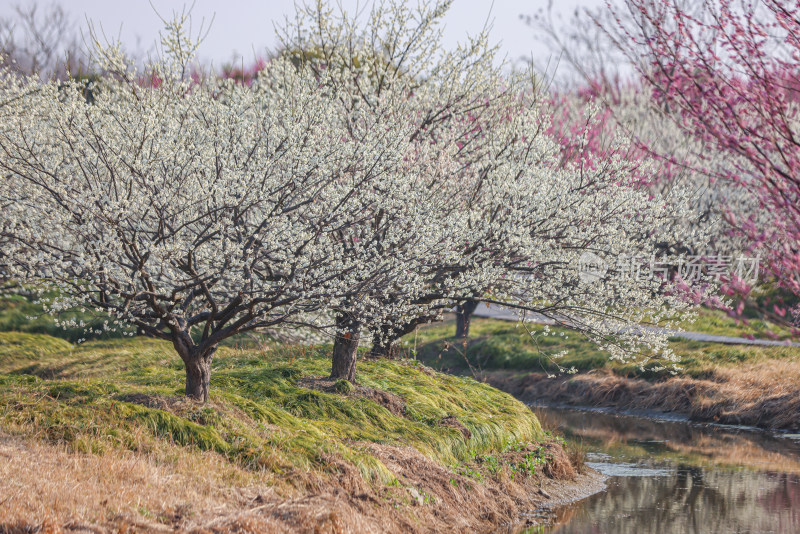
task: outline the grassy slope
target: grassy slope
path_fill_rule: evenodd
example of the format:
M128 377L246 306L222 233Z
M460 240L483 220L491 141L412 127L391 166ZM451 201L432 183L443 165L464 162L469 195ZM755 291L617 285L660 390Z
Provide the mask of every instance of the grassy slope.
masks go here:
M659 363L648 364L642 369L638 364L611 362L606 354L581 335L567 329L550 327L550 334L545 334L543 325L526 325L532 334L512 322L480 318L475 318L472 323L470 337L466 344L452 338L455 328L452 320L422 328L416 335L417 354L420 360L434 368L461 371L503 370L548 373L558 373L560 367L567 368L574 367L580 371L606 369L622 376L638 376L646 378L660 378L670 376L667 372L653 372L648 369ZM789 347L763 347L699 342L673 338L670 345L681 360L679 364L686 376L703 377L718 366L734 366L742 364L757 364L773 360L800 361L800 349ZM413 334L406 338L407 346L413 346L415 339ZM563 350L568 351L566 356L554 360L554 355Z
M263 350L221 347L212 367L211 402L205 406L182 399L184 374L181 363L167 343L144 338L92 341L77 345L47 335L7 332L0 334L0 454L13 460L0 468L1 492L24 486L0 512L0 528L25 519L37 521L54 509L56 522L76 515L95 525L115 517L156 518L149 510L192 487L205 488L199 498L220 509L246 487L267 487L273 504L283 499L341 491L342 484L350 500L368 489L369 499L389 499L373 510L372 520L381 519L380 506L391 506L395 515L407 500L385 497L391 487L403 494L417 476L419 492L411 496L425 503L450 499L477 499L475 491L484 492L484 503L498 502L498 493L508 489L499 478L522 472L523 479L556 464L572 470L559 446L552 443L529 408L509 395L471 379L437 373L414 362L369 361L359 362L359 389L340 393L301 387L329 373L329 347L298 347L275 345ZM417 514L422 523L410 529L426 530L439 521L468 516L458 506ZM82 490L67 497L54 481L60 475L66 487L76 478L86 478ZM386 392L403 407L389 406L379 397L364 396L364 392ZM363 520L363 505L351 503L348 522ZM183 504L158 514L158 521L169 524ZM94 492L127 495L125 503L92 493L89 488L108 487ZM503 504L506 520L523 504L521 500ZM47 482L37 470L26 474L28 466L48 463ZM456 426L441 423L452 415L469 431L469 438ZM520 486L514 489L522 500L532 492ZM254 505L238 500L234 512ZM474 520L492 522L494 516L484 514ZM278 531L297 522L287 518ZM131 483L109 482L133 476ZM383 521L398 521L397 517L384 514ZM42 453L42 445L61 447ZM475 483L483 489L465 493ZM172 473L155 477L151 471ZM96 467L74 467L77 462Z
M697 420L753 425L769 428L800 429L800 349L793 347L764 347L697 342L678 339L671 340L670 346L680 358L681 372L676 376L664 369L656 370L660 362L656 361L643 365L610 361L605 354L577 333L553 328L548 336L541 326L529 325L533 336L513 323L488 319L476 319L472 326L470 339L466 342L453 340L454 326L451 321L421 329L415 340L419 359L434 368L465 374L474 373L496 386L526 401L543 401L634 409L648 409L683 413ZM577 375L560 374L558 367L578 369ZM566 349L567 355L556 360L552 355ZM561 375L549 380L548 374Z
M527 408L507 395L473 380L425 372L414 366L382 361L360 363L359 378L361 385L397 394L405 403L405 416L394 415L374 401L301 388L295 384L302 377L326 375L329 367L326 350L275 347L266 354L223 347L214 363L211 383L213 402L206 407L187 403L174 414L127 400L139 396L180 397L184 378L182 364L166 343L142 338L90 342L74 347L65 341L47 336L18 333L0 333L0 425L23 433L34 427L44 430L50 439L65 441L82 450L98 451L113 446L140 448L143 440L167 437L179 443L215 451L244 466L262 466L279 473L294 468L322 468L322 453L335 453L359 465L366 477L389 482L392 475L354 443L363 441L410 445L442 463L454 464L480 454L500 450L515 442L536 441L544 437L537 421ZM470 430L473 437L466 442L457 431L437 424L445 416L454 416ZM143 426L154 436L144 438L138 431Z

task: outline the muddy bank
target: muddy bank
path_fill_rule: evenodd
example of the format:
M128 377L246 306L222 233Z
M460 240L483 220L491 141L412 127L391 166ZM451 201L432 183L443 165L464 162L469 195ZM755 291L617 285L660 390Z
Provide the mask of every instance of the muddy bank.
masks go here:
M619 376L607 370L598 370L565 377L547 378L546 374L497 371L485 372L480 376L490 384L526 402L539 402L614 408L622 410L651 410L683 415L694 421L747 425L770 429L800 431L800 383L797 365L792 362L773 362L736 367L720 367L710 371L702 378L678 376L656 381Z
M357 467L330 457L330 475L309 478L306 489L291 495L279 495L272 487L221 485L201 502L180 504L190 496L183 474L168 464L155 462L143 455L113 451L103 455L77 454L58 446L7 436L0 436L0 487L4 496L0 512L0 533L59 532L248 532L259 533L284 532L357 533L380 532L513 532L542 520L536 510L552 508L590 495L604 488L603 477L587 468L581 474L558 443L544 444L547 461L530 473L515 472L508 468L528 452L525 448L498 458L499 470L493 475L484 461L472 463L456 472L433 461L412 448L363 443L396 475L399 485L389 486L365 482ZM166 495L162 510L149 509L150 521L124 512L123 497L127 494L142 494L156 492ZM118 498L121 512L100 523L80 520L80 511L100 505L113 507ZM23 509L36 510L37 523L13 518Z

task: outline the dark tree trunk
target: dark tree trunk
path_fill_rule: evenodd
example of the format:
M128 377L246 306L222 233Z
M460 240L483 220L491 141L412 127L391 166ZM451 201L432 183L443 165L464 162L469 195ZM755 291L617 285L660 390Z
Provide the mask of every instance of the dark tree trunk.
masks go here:
M209 388L212 358L216 350L216 346L204 349L194 344L188 334L177 335L173 340L173 344L184 362L186 371L185 396L194 400L207 403L209 399Z
M401 355L401 347L396 338L388 339L377 334L373 335L373 344L369 357L378 358L399 359Z
M429 323L437 319L438 315L425 315L411 320L400 326L381 326L379 333L374 333L373 340L373 346L370 352L370 357L379 358L399 359L402 355L402 347L400 341L402 337L412 332L420 325Z
M478 301L469 300L459 304L456 308L456 338L463 338L468 337L471 319L471 317L478 305Z
M186 366L186 376L185 393L186 397L199 401L206 402L209 400L209 390L210 374L211 356L205 358L199 357L192 360Z
M337 318L336 336L334 342L332 360L332 369L330 378L335 379L344 379L354 383L356 379L356 366L361 324L345 316L340 314Z

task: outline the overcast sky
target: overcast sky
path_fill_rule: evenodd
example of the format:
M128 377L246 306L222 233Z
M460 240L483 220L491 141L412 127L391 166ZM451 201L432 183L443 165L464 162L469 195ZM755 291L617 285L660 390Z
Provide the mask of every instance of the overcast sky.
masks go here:
M274 49L277 45L273 24L294 13L295 0L195 0L192 12L194 26L213 21L210 31L199 52L201 61L212 61L218 67L235 57L244 57L244 62L267 49ZM533 31L518 17L522 14L531 15L541 9L547 9L548 0L456 0L445 20L445 44L450 47L468 34L478 33L488 18L493 24L491 40L501 43L503 52L512 60L533 56L538 64L546 62L550 54L536 41ZM66 0L61 3L71 14L74 21L85 27L85 17L102 26L107 35L120 37L131 52L148 52L156 40L161 23L149 0ZM161 15L167 18L175 11L192 4L191 0L152 0L152 4ZM601 4L603 0L556 0L554 10L567 15L580 6L594 7ZM0 0L0 16L7 16L16 4L26 5L32 0ZM330 0L340 2L347 11L354 10L357 5L365 6L365 0ZM49 4L50 0L38 1L40 7Z

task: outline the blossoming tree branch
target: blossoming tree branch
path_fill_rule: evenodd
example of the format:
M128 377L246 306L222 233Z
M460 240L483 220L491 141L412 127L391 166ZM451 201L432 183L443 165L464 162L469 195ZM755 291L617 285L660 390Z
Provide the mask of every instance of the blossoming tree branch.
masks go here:
M114 45L96 45L102 75L89 89L80 80L44 81L3 71L0 89L0 195L3 274L30 286L56 288L59 296L48 305L51 313L82 306L108 317L107 329L133 327L144 334L170 341L186 368L186 396L208 401L213 354L223 340L250 331L278 326L315 328L333 338L331 378L356 381L357 349L364 338L372 341L374 354L389 354L400 336L458 304L481 301L546 316L587 335L619 359L659 353L670 359L665 333L637 328L642 324L665 324L688 309L666 279L630 279L615 270L615 258L656 250L673 221L694 217L690 202L677 191L662 197L641 184L654 168L646 157L630 159L630 139L615 134L602 153L589 150L584 131L579 131L566 160L536 78L529 72L509 74L483 33L451 51L441 45L441 21L450 1L423 1L413 11L400 1L377 2L362 21L318 3L299 7L298 16L281 30L285 53L265 63L248 84L222 78L197 79L191 74L195 43L186 32L187 16L178 17L164 28L161 55L141 71ZM608 261L609 269L587 281L575 268L587 253ZM597 118L591 109L584 117L588 130Z

